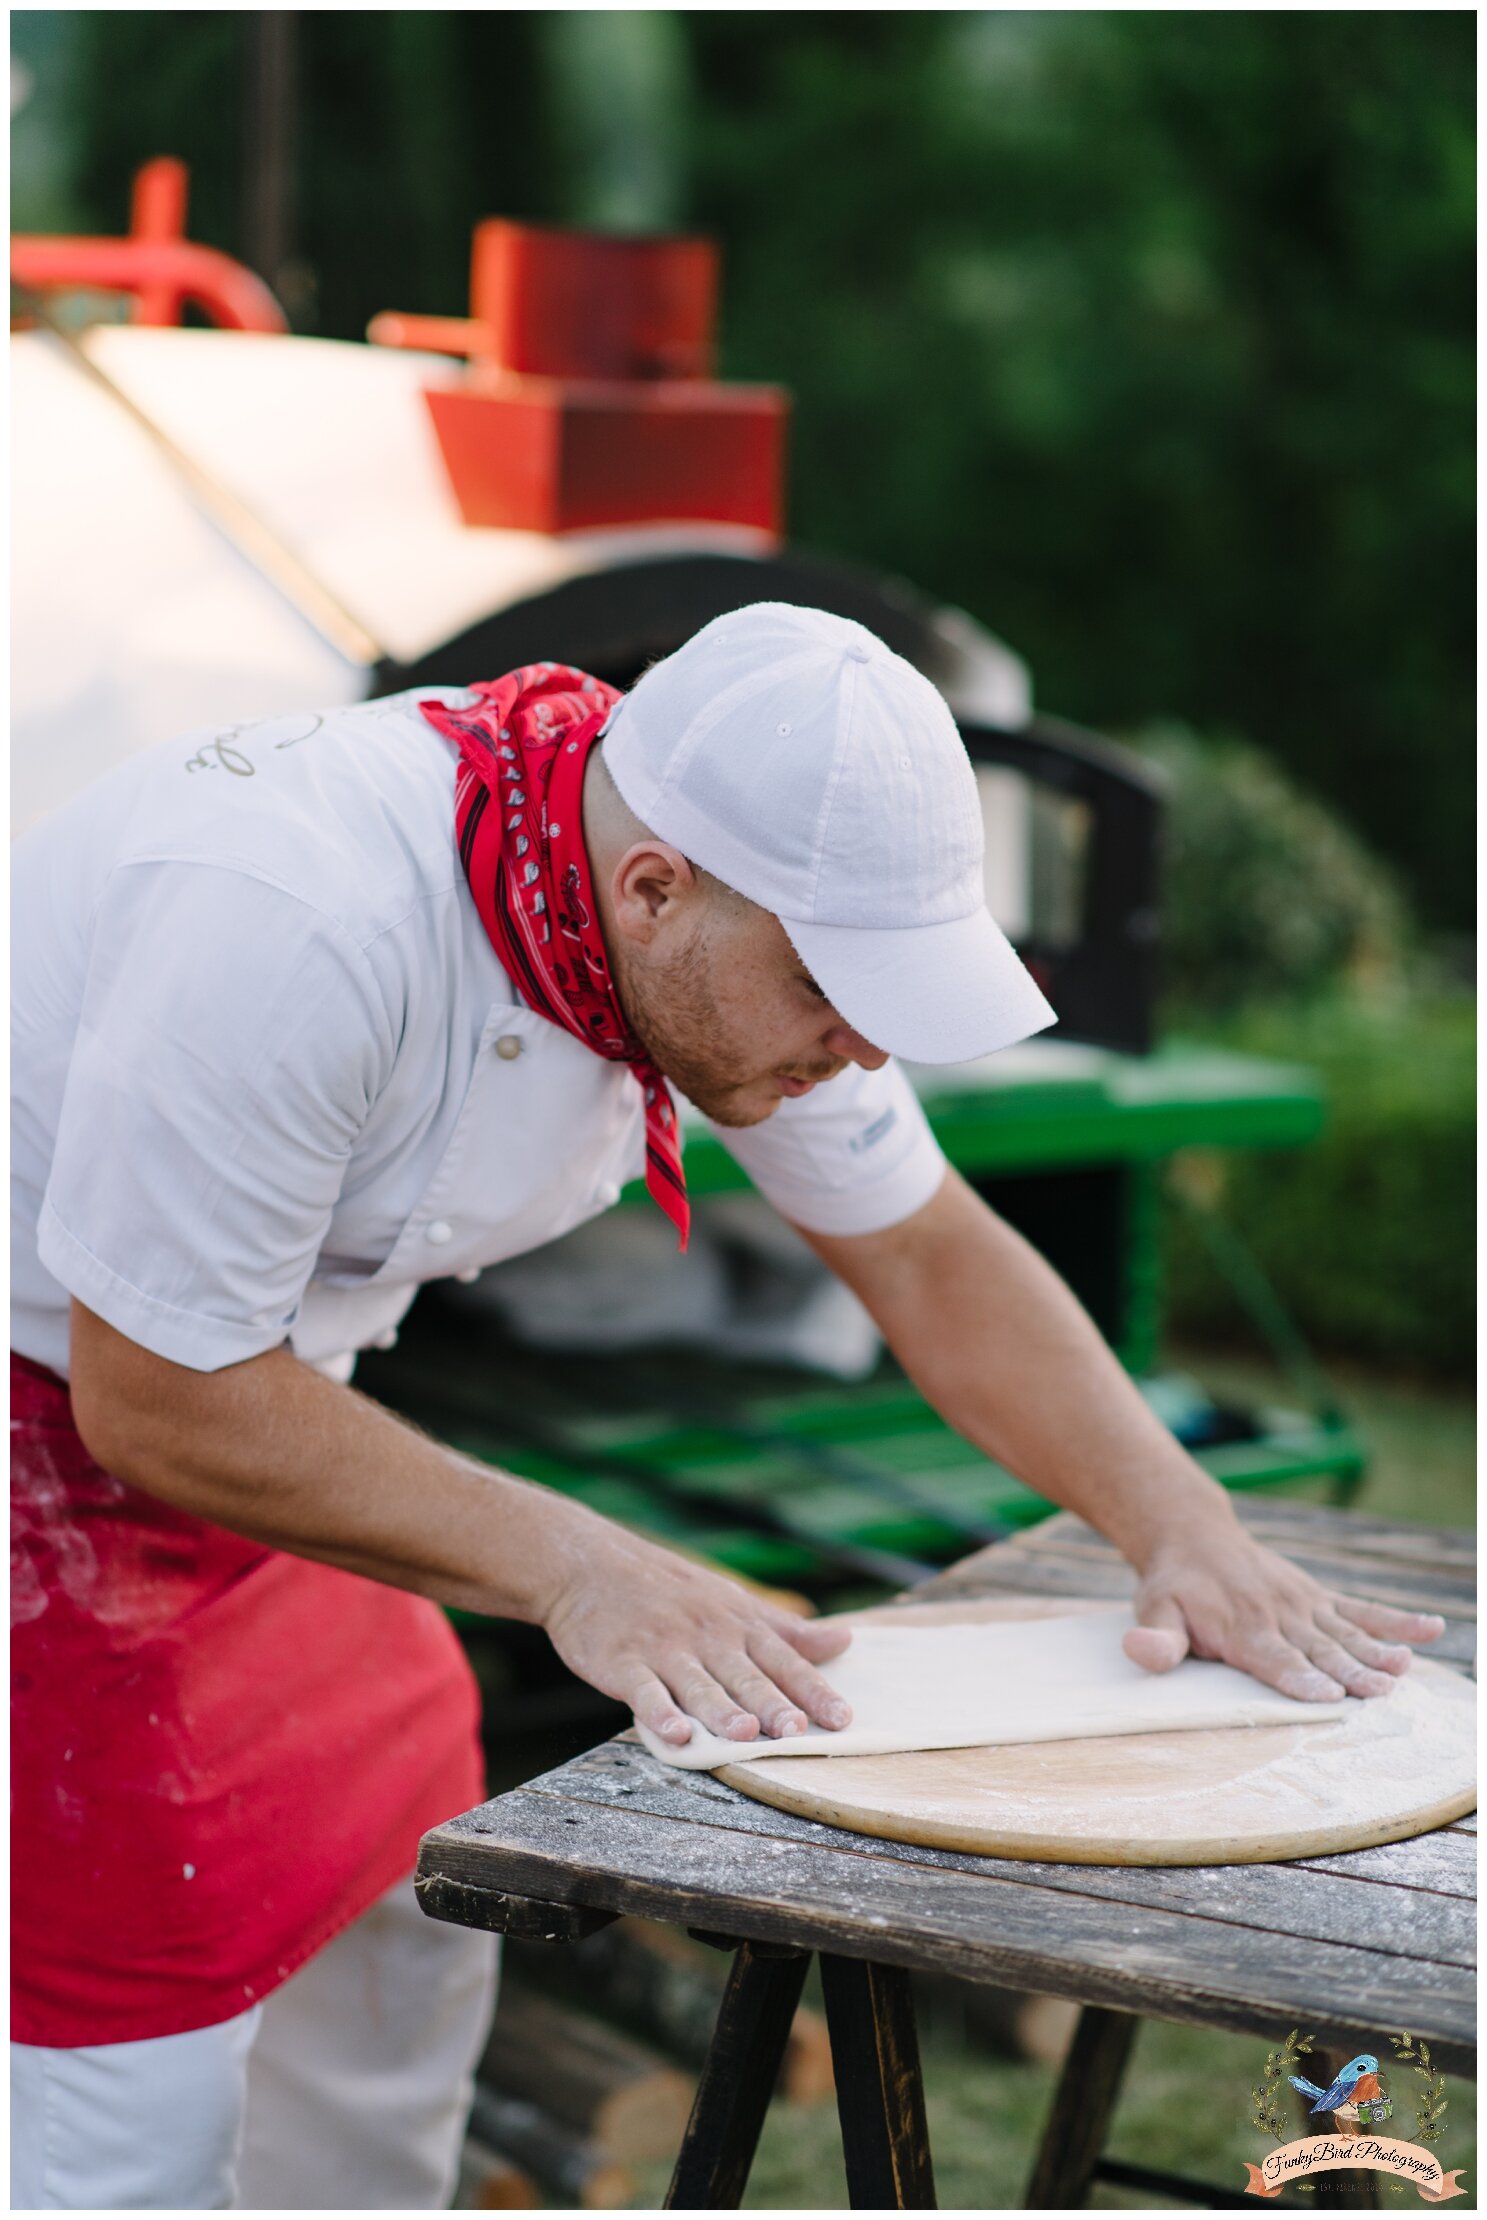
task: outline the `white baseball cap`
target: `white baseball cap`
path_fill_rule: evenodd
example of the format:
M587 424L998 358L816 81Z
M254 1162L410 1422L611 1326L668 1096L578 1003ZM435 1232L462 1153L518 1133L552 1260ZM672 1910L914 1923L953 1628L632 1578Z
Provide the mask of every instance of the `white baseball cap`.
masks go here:
M622 799L645 825L731 888L774 914L829 1002L855 1031L891 1054L926 1063L963 1062L1017 1042L1055 1022L1054 1012L984 905L982 817L974 772L947 705L927 679L862 625L817 609L765 602L723 614L647 672L612 712L604 737L604 759Z

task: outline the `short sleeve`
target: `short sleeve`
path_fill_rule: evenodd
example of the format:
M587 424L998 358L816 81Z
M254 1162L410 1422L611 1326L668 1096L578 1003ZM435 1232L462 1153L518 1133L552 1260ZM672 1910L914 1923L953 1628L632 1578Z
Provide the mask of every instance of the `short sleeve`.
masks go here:
M874 1073L855 1065L800 1098L786 1099L769 1118L752 1127L711 1129L783 1217L810 1231L836 1236L875 1232L905 1220L931 1199L943 1180L947 1164L912 1086L898 1065L891 1061Z
M208 1372L277 1347L293 1326L361 1128L392 1065L398 1032L364 954L339 924L291 894L239 870L178 860L127 864L108 879L96 914L85 991L38 1231L40 1261L66 1289L129 1339L182 1366Z

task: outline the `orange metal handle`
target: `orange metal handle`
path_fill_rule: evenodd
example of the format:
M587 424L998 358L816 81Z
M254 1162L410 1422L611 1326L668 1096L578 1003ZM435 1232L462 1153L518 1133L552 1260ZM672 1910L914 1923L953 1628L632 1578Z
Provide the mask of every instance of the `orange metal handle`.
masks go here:
M213 323L223 328L281 334L289 329L286 316L269 288L249 270L220 251L179 239L124 238L18 235L11 238L11 274L14 281L38 291L82 286L131 293L157 302L166 294L194 301Z
M386 347L443 353L464 357L490 353L491 336L487 326L475 319L425 315L388 311L375 315L368 324L366 335L370 343Z
M166 156L149 161L136 173L132 190L130 236L143 240L179 240L185 237L189 179L186 165L178 159ZM134 323L145 326L170 327L179 324L182 303L179 293L170 288L140 290L135 300Z

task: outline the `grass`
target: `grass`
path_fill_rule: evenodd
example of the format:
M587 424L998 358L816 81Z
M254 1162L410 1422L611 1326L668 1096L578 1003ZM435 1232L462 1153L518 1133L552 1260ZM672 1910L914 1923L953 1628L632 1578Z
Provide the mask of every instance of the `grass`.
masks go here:
M1357 1423L1368 1444L1369 1464L1356 1504L1375 1516L1472 1529L1476 1521L1476 1431L1474 1398L1465 1390L1329 1362L1325 1368L1347 1413ZM1235 1402L1294 1407L1297 1394L1279 1371L1258 1357L1185 1348L1168 1353L1176 1366L1195 1375L1212 1393ZM1311 1500L1326 1500L1324 1484L1301 1483L1267 1492Z

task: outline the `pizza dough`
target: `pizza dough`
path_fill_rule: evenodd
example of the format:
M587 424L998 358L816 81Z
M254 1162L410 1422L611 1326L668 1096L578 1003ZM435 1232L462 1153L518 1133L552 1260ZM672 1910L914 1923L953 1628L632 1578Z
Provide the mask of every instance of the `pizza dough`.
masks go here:
M1044 1742L1178 1730L1327 1722L1359 1707L1359 1698L1320 1703L1291 1700L1230 1666L1188 1658L1166 1674L1153 1674L1126 1658L1120 1640L1135 1621L1127 1607L1028 1620L891 1627L880 1621L855 1625L850 1649L820 1670L853 1707L853 1723L839 1732L812 1726L804 1735L739 1742L713 1734L693 1719L691 1741L676 1748L639 1725L640 1738L657 1758L683 1769L712 1769L760 1758L850 1756Z

